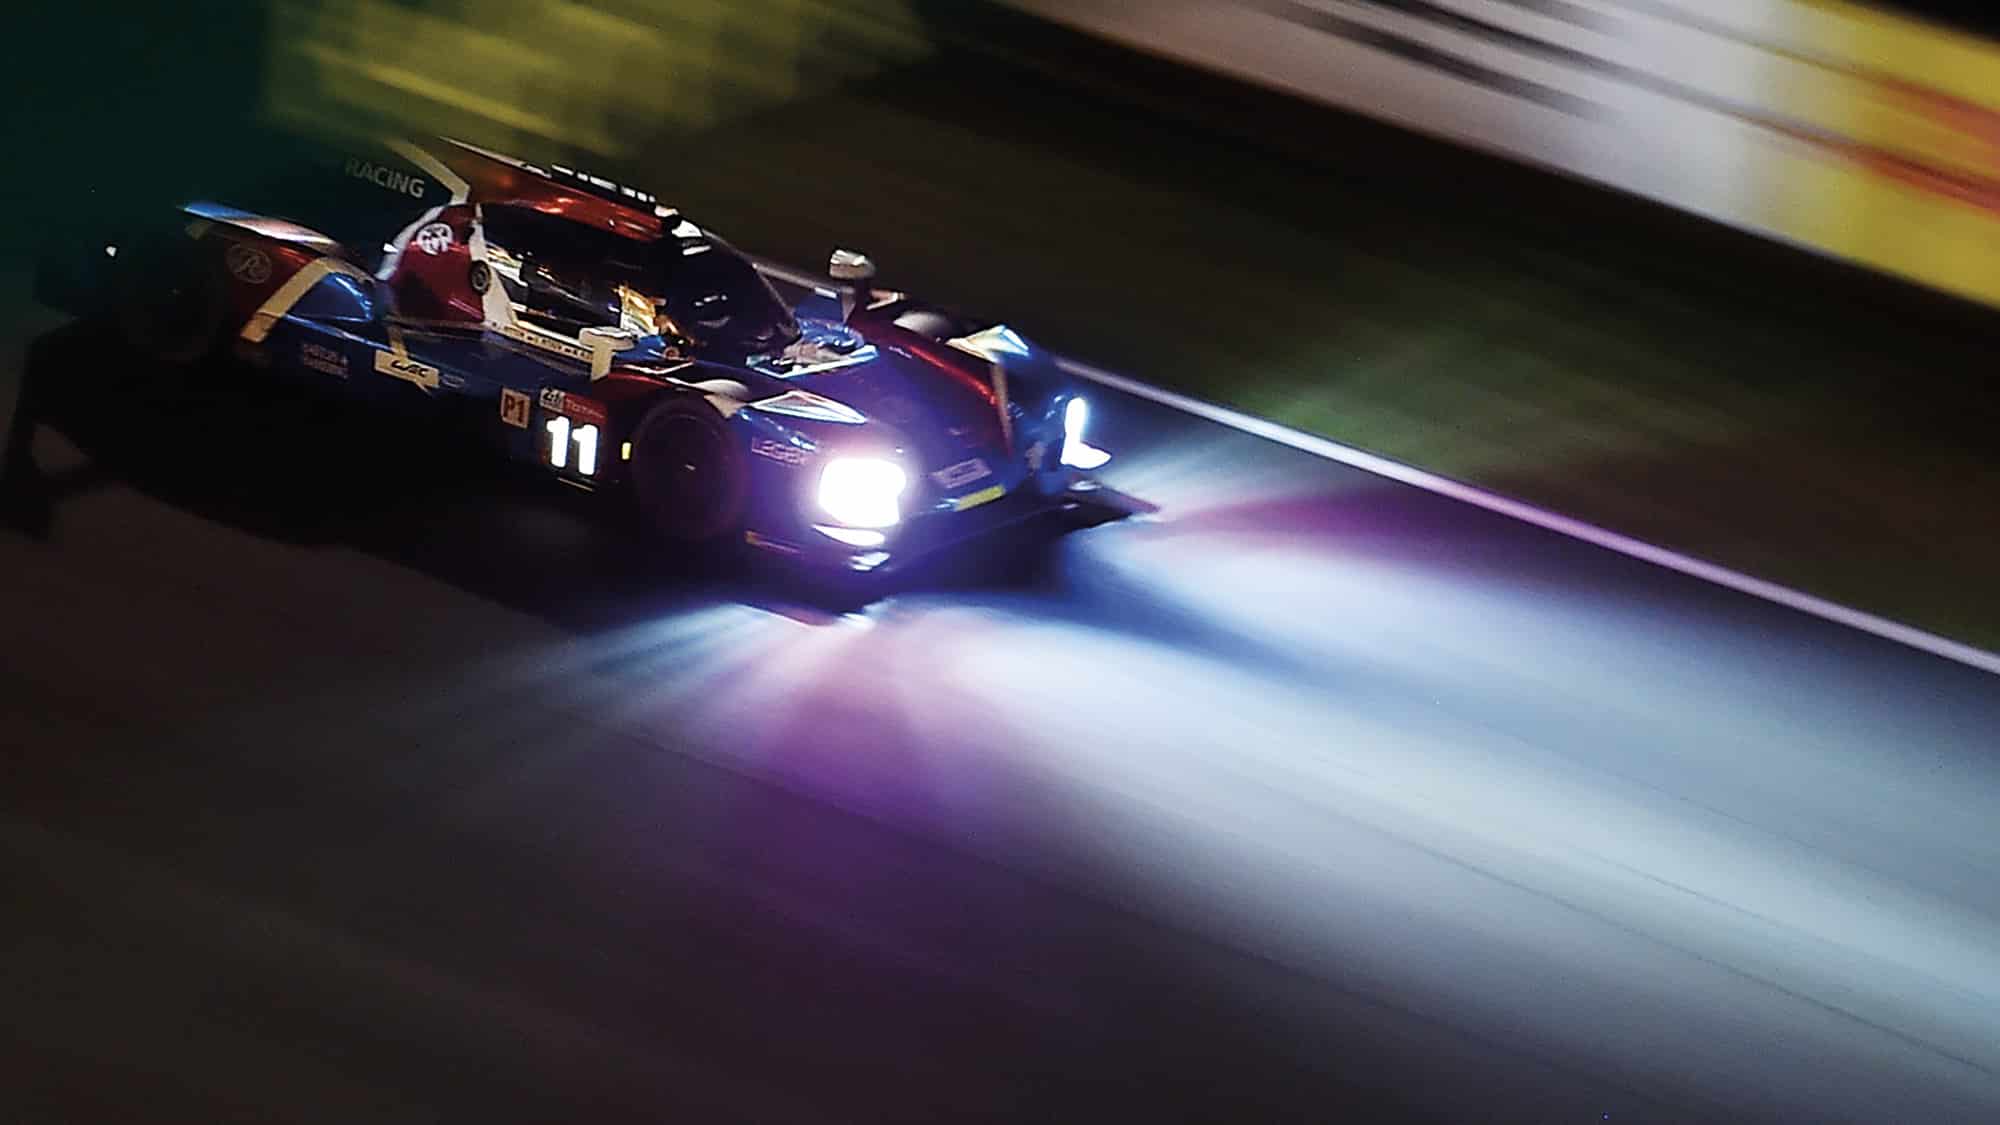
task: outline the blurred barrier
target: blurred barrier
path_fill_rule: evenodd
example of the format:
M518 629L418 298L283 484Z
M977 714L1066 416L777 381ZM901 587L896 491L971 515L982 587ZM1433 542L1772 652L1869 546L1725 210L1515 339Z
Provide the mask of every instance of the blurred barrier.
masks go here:
M1783 0L1010 0L1017 8L1169 57L1489 151L1579 175L1728 224L1818 250L1965 297L2000 306L2000 45L1854 5Z
M629 0L586 4L569 0L494 0L475 4L427 0L272 0L265 115L285 125L319 133L448 133L509 150L627 160L665 135L718 125L927 53L926 35L908 0Z

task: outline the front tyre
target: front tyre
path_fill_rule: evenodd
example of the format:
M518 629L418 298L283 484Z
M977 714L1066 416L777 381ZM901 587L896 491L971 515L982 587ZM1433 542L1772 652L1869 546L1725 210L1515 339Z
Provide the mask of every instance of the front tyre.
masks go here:
M665 544L684 547L712 547L739 540L747 492L747 470L741 450L724 417L703 398L675 395L653 406L633 431L630 476L639 516L650 533Z

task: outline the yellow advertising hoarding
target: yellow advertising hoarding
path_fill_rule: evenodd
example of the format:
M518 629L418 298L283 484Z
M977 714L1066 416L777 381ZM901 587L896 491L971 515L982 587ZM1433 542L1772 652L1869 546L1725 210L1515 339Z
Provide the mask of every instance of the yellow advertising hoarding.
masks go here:
M1474 147L1581 176L1747 230L1806 246L1958 295L2000 306L2000 44L1859 6L1794 0L1128 0L1011 0L1039 15L1149 51Z
M1774 91L1778 120L1795 123L1793 153L1778 153L1774 179L1788 190L1763 221L1783 235L1871 267L1986 303L2000 305L2000 45L1860 7L1815 4L1797 26L1798 52L1818 73L1818 80L1799 89Z

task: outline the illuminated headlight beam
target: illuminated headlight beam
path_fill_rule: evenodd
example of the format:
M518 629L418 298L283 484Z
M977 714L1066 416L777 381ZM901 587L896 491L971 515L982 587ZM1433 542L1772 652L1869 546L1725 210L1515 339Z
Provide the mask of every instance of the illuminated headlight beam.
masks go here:
M827 464L820 477L817 499L820 507L838 523L854 528L887 528L900 521L899 499L907 485L907 477L903 469L893 461L870 458L840 458Z

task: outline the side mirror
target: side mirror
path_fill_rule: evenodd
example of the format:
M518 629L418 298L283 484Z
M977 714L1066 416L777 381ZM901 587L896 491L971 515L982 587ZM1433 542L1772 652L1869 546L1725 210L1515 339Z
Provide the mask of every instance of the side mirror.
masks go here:
M875 278L877 270L872 260L865 253L844 249L835 249L830 256L828 274L834 280L844 282L865 282Z

